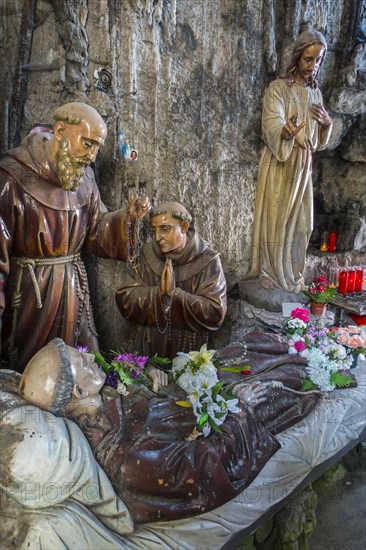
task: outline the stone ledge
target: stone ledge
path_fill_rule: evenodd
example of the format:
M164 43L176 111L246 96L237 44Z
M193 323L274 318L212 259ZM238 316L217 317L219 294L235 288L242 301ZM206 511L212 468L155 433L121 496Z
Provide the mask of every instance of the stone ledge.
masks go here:
M366 441L362 441L337 463L331 467L321 476L289 501L286 506L241 544L235 550L278 550L306 550L308 541L317 522L316 515L316 510L321 499L325 497L338 481L342 480L348 472L366 472Z

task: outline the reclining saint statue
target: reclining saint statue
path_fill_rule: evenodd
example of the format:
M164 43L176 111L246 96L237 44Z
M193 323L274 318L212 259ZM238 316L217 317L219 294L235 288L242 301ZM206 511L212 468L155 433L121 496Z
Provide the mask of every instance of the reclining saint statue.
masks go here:
M192 410L176 403L185 398L182 391L173 381L165 386L167 373L157 376L160 384L157 394L146 385L138 384L129 387L128 395L121 395L112 388L104 386L105 374L94 360L95 356L66 345L59 337L52 340L29 361L22 376L14 371L1 371L0 382L2 411L1 422L4 438L4 458L1 475L5 492L10 494L25 481L41 487L51 484L65 490L64 484L77 480L86 454L80 442L87 440L96 460L103 469L123 503L123 521L127 532L131 531L133 524L190 517L209 511L232 499L249 485L280 446L275 435L307 415L315 406L321 394L317 391L303 393L299 391L306 376L303 358L286 354L286 347L275 335L254 334L246 336L247 355L245 359L259 377L246 382L242 374L224 374L237 380L233 392L239 402L239 413L229 413L218 434L215 430L207 437L189 438L197 422ZM234 363L239 343L216 352L220 361ZM25 444L27 448L27 457L18 454Z

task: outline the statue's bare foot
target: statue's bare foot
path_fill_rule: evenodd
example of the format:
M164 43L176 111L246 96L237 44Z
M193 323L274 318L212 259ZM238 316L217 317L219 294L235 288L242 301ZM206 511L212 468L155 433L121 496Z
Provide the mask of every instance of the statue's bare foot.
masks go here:
M262 287L267 290L273 290L275 289L275 285L274 284L270 279L263 277L262 277L259 282Z

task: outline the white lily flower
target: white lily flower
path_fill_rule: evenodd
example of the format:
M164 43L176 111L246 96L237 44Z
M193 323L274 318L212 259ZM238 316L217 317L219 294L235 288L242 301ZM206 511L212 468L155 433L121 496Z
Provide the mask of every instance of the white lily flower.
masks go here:
M197 386L201 387L206 390L211 389L218 381L218 379L216 373L217 372L211 373L208 374L210 375L206 375L200 372L196 374L196 382Z
M210 377L216 380L216 384L218 381L217 374L217 370L215 366L214 366L212 362L209 362L209 363L202 365L199 372L200 374L205 376Z
M210 433L211 431L211 427L207 421L203 426L202 429L203 427L203 434L206 438Z
M198 390L194 390L188 394L187 393L187 398L190 402L192 405L195 414L197 410L201 408L201 404L200 400L203 395L205 395L205 393L203 390L197 389Z
M177 380L178 385L185 391L189 393L196 390L198 386L196 376L195 376L190 372L183 372L185 373L181 374Z
M177 383L187 394L187 399L191 404L199 426L205 436L209 435L211 431L211 427L208 421L200 425L200 421L206 415L218 426L224 422L227 415L228 411L235 413L241 411L237 406L239 400L235 398L226 400L221 394L221 389L213 395L212 389L218 382L217 369L211 360L215 353L215 350L207 350L207 346L203 345L199 352L193 351L188 354L180 352L174 359L172 370Z
M232 398L234 399L230 399L226 400L226 403L228 411L235 414L240 412L240 408L237 406L239 402L240 401L236 398Z
M215 355L215 350L207 350L207 344L205 344L201 347L199 352L195 351L193 351L189 352L190 357L196 364L200 366L200 365L205 364L211 362L212 357Z
M178 371L184 370L184 369L186 365L191 359L191 358L187 353L179 352L178 352L177 356L173 359L172 364L172 371L173 375Z

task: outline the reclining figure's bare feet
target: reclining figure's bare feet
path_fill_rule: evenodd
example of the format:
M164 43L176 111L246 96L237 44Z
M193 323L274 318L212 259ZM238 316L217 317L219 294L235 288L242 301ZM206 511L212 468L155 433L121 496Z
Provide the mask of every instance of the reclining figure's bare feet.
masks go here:
M275 285L274 284L270 279L263 277L261 277L259 282L262 287L267 290L273 290L275 289Z
M267 400L267 385L257 381L254 381L250 383L241 383L234 387L234 392L233 392L236 397L245 404L253 408L259 404Z

